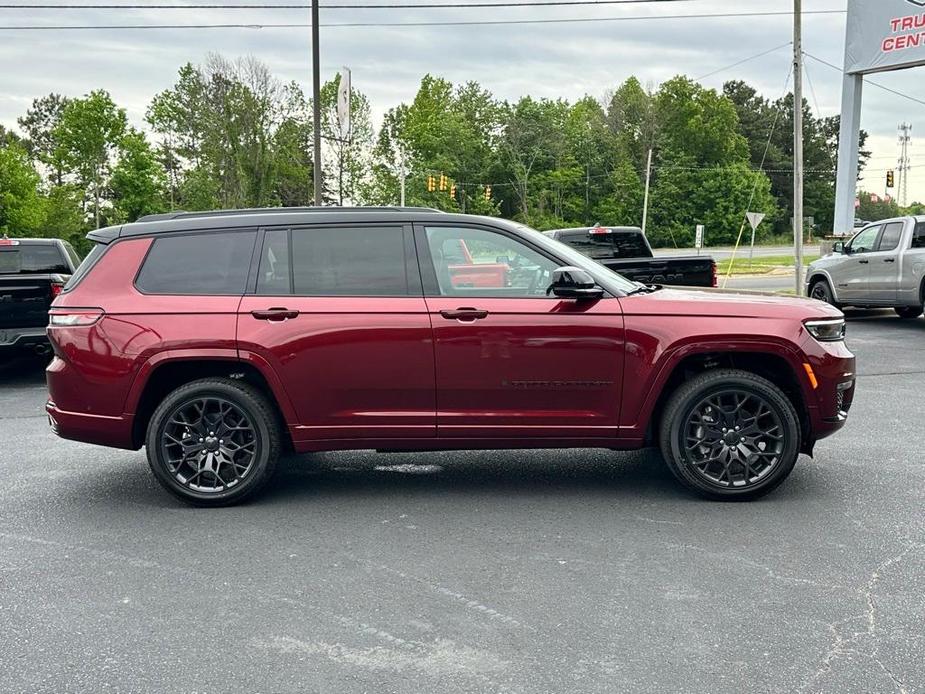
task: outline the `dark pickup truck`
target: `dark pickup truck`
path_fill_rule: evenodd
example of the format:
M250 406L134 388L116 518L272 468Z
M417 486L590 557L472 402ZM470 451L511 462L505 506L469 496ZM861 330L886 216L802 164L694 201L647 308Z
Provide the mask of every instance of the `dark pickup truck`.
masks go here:
M55 239L16 239L0 238L0 363L20 354L48 355L52 351L46 335L49 307L54 298L61 293L65 284L80 263L79 254L66 242Z
M679 256L655 257L646 237L639 227L609 227L597 226L545 231L545 235L568 245L597 262L629 279L648 285L669 285L703 287L717 287L716 263L710 256Z

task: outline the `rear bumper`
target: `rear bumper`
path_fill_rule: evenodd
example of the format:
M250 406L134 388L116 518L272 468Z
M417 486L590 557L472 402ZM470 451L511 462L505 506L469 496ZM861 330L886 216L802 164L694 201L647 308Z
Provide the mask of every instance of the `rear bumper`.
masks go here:
M9 328L0 328L0 353L6 355L23 352L37 352L43 354L50 354L51 350L45 327Z
M130 450L138 448L133 445L132 434L133 417L129 416L106 416L66 411L58 408L50 399L46 404L46 410L52 431L62 438L82 442Z

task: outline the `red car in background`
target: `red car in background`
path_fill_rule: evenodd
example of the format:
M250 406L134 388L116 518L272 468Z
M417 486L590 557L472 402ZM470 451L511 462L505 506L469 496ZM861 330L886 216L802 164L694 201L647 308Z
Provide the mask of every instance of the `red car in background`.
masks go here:
M269 479L280 453L351 449L416 450L597 447L623 450L658 445L671 471L688 488L714 499L751 499L773 490L788 476L801 452L811 454L815 443L844 426L855 388L854 358L844 344L844 316L836 309L816 300L657 288L629 281L559 242L510 221L407 208L310 208L164 214L90 233L96 246L53 304L48 332L56 356L47 369L49 423L64 438L128 449L146 447L150 467L162 486L181 499L203 505L231 504L253 494Z

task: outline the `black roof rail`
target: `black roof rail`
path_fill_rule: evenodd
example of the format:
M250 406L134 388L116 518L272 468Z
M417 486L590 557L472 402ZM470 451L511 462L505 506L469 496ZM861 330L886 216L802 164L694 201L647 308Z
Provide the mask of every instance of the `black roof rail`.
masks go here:
M294 207L250 208L203 211L188 211L178 210L165 213L145 215L138 219L137 223L191 218L229 216L237 216L259 214L276 214L354 212L442 212L434 208L382 206L355 207L326 206L328 207Z

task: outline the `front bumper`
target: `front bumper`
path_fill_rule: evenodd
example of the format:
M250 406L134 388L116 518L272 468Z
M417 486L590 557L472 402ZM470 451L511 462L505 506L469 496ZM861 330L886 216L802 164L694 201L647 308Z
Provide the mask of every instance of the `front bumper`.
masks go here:
M815 377L816 386L809 389L809 410L813 441L829 436L845 426L853 400L856 388L856 360L844 342L821 343L810 337L803 346L806 361Z

